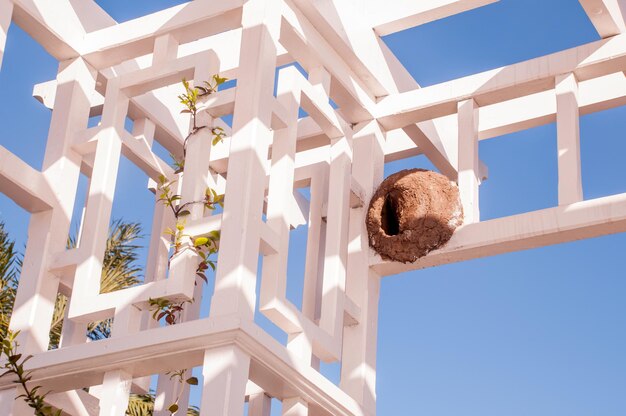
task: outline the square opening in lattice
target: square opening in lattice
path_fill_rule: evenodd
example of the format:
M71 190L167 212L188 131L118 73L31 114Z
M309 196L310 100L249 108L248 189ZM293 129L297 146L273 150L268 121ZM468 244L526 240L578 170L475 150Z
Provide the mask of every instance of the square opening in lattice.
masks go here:
M624 134L624 120L626 120L626 105L607 110L585 115L580 118L581 139L581 155L583 190L584 199L591 199L618 194L626 192L626 186L623 160L626 153L626 140Z
M480 184L480 220L485 220L529 212L558 205L558 182L556 136L556 124L549 124L479 142L479 159L485 163L489 171L488 179Z

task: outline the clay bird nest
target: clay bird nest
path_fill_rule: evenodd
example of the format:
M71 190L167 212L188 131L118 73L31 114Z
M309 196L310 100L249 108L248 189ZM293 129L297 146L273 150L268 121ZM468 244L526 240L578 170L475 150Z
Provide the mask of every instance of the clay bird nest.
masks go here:
M370 201L366 221L370 246L384 259L404 263L413 262L434 250L443 246L448 242L456 228L462 224L463 216L458 187L446 177L438 173L422 169L409 169L390 175L379 187Z

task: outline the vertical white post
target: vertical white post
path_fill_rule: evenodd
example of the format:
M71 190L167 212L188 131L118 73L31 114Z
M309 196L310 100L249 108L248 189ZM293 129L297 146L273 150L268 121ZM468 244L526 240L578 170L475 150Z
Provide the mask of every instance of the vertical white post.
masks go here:
M308 405L305 401L297 397L293 398L284 399L282 403L282 416L308 416Z
M556 81L557 119L558 172L558 197L559 205L566 205L583 200L580 148L579 112L578 99L578 83L574 74L570 73L557 76Z
M244 411L245 393L250 364L250 356L234 344L223 347L207 350L204 357L203 372L203 390L201 406L201 416L242 416Z
M319 322L321 316L323 289L323 280L327 223L325 218L324 207L327 206L329 194L328 181L329 172L328 165L318 169L311 178L310 189L310 204L308 226L302 308L303 315L315 322ZM326 96L330 94L331 75L322 65L309 70L308 81L317 89L321 90ZM311 356L311 366L319 370L320 362L319 357ZM304 343L307 339L300 339L299 343ZM330 156L327 163L330 164ZM304 334L299 335L303 338Z
M160 201L156 201L155 204L151 230L150 240L145 272L144 283L162 280L166 278L168 260L170 243L168 237L164 234L165 228L173 223L173 216L170 210ZM153 143L156 126L150 119L143 118L134 121L133 130L133 135L143 137L151 147ZM144 318L149 318L153 325L146 322L141 326L144 328L158 326L158 323L150 318L150 314L146 313ZM156 183L150 178L147 185L151 189L156 188ZM159 194L157 190L155 199L159 200Z
M152 65L163 63L176 59L177 57L178 48L179 44L172 34L168 33L163 35L156 37L153 50L153 56Z
M49 343L49 333L58 287L58 278L48 272L51 256L41 253L60 253L65 250L80 170L81 157L71 149L75 134L86 127L90 108L89 97L94 88L96 73L81 58L70 62L65 62L60 65L55 103L51 121L43 167L44 175L57 196L58 204L52 210L33 214L29 223L28 240L10 328L21 331L18 341L23 355L46 351Z
M119 88L119 79L112 79L108 81L102 119L102 129L99 134L94 160L92 175L88 192L87 203L80 246L88 258L77 266L76 275L74 281L74 291L81 294L88 295L84 298L80 296L73 296L70 303L70 318L77 315L74 311L84 299L90 299L98 295L100 291L100 278L116 184L122 145L121 136L121 131L124 127L129 101Z
M333 336L336 341L341 339L343 328L345 285L347 263L350 204L349 206L352 170L352 131L346 127L345 136L337 139L331 139L327 228L325 247L325 257L323 277L322 307L320 321L320 327Z
M310 190L311 196L309 214L306 253L306 260L303 289L302 308L303 315L314 322L319 322L321 312L324 259L327 224L324 217L324 207L328 199L328 166L326 165L317 169L311 178ZM319 371L320 361L318 357L313 356L311 365Z
M196 127L207 127L196 132L188 138L186 145L186 154L182 178L181 195L181 204L203 200L209 176L209 164L212 145L212 137L210 127L212 123L212 119L207 111L198 111L196 119ZM168 407L178 398L178 403L181 408L187 407L189 396L189 384L170 379L168 375L160 375L157 387L157 397L155 401L154 416L169 415ZM170 273L172 277L195 276L196 269L201 259L190 251L186 251L179 254L172 262ZM198 319L202 302L203 282L198 280L194 288L193 303L186 305L180 321L186 321ZM194 85L201 85L203 80L208 80L211 75L219 71L218 65L213 59L200 62L194 70ZM200 203L195 203L187 207L190 212L182 221L192 221L201 219L204 215L204 205ZM172 40L162 39L161 43L166 43L170 51L178 46ZM184 373L183 380L191 376L191 370ZM158 37L155 47L155 60L157 56ZM186 244L194 244L189 238L185 238Z
M365 220L367 204L365 206L352 209L350 215L350 228L348 266L346 293L360 308L359 324L344 329L341 375L340 387L373 415L376 408L376 363L377 331L380 276L369 268L369 243ZM355 127L353 172L354 178L368 192L364 199L368 202L374 191L383 179L384 171L384 151L385 137L377 121L363 123Z
M478 146L478 108L476 103L472 98L458 103L458 182L459 190L464 212L464 223L472 223L480 221L479 201L479 190L480 180Z
M132 382L132 376L124 371L118 370L105 373L100 398L100 409L99 416L125 416L128 405L130 390Z
M248 409L248 416L270 416L271 412L271 398L264 393L260 392L249 396Z
M238 314L244 319L253 319L255 306L256 276L261 228L263 202L266 184L267 155L272 136L271 126L273 94L276 63L277 39L280 21L279 4L273 0L251 0L244 5L242 21L243 26L238 83L234 110L233 133L230 148L229 167L214 296L211 303L211 317Z
M59 347L62 348L72 345L77 345L86 342L87 336L87 323L83 323L75 322L69 319L69 304L72 298L68 298L64 314L62 330Z
M324 219L324 206L327 202L328 194L328 166L326 165L317 169L311 178L310 189L310 203L306 252L306 259L302 305L302 311L305 316L313 321L319 320L321 312L321 298L323 275L323 263L325 247L326 231L326 222Z
M8 32L11 22L13 10L13 2L10 0L0 0L0 69L2 68L2 64Z

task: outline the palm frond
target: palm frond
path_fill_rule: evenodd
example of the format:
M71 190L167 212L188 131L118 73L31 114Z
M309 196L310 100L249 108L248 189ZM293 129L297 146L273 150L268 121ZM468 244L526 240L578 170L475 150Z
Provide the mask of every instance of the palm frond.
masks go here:
M119 219L111 223L104 256L101 278L101 293L107 293L133 286L141 282L141 268L136 265L138 257L138 250L142 247L133 243L142 237L140 224L131 222L125 222ZM60 338L67 300L63 295L59 295L56 302L50 338L50 345L52 349L59 345ZM108 319L101 321L93 322L88 327L88 337L94 340L110 337L112 320ZM73 236L68 236L68 248L76 248L77 241Z
M128 407L126 411L126 416L152 416L154 409L154 404L155 396L152 392L148 394L131 394L129 398L129 402ZM187 411L187 416L199 416L199 409L195 406L190 406Z
M0 223L0 338L4 338L7 332L11 315L13 308L21 263L19 255L15 250L15 242L11 240L5 229L4 223Z

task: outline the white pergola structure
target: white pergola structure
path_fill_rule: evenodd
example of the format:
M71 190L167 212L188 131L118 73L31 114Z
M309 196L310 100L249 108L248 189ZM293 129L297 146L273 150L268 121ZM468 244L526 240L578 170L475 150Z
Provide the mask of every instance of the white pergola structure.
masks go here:
M379 37L498 1L494 0L430 0L386 2L382 8L378 0L197 0L118 24L92 0L0 0L0 65L10 22L18 24L60 62L57 79L35 86L34 95L53 111L43 169L38 172L0 146L0 191L31 213L29 235L11 328L18 331L21 352L35 355L28 363L34 383L54 392L47 400L71 415L124 416L130 391L146 391L151 376L178 369L203 366L201 415L242 415L248 401L248 415L269 416L271 397L282 401L282 415L375 415L377 308L381 277L414 269L607 234L626 231L626 194L583 201L579 148L579 115L626 104L626 41L623 0L579 0L603 39L561 52L421 89ZM180 190L183 202L199 199L208 185L226 195L223 213L214 216L193 208L185 231L195 238L220 229L221 237L209 317L199 320L201 285L195 285L196 256L190 250L174 258L168 270L170 242L162 233L175 219L161 204L156 204L144 284L101 295L100 277L120 158L124 154L152 180L177 177L172 168L151 150L154 140L179 157L189 129L189 116L180 112L181 78L201 82L215 73L236 80L236 87L221 90L204 103L198 118L228 130L226 141L213 147L207 129L190 138ZM384 261L369 248L363 217L370 197L383 178L384 163L424 153L441 172L459 183L466 221L446 246L409 265ZM486 174L478 155L478 141L556 121L558 129L558 207L480 222L478 186ZM286 296L290 229L308 227L302 308L295 306ZM195 299L179 324L161 327L148 318L147 301L154 298ZM65 249L80 172L90 177L78 248ZM59 292L70 297L60 349L47 351L55 297ZM17 396L20 392L4 377L0 381L0 415L33 414ZM163 375L159 379L155 414L167 415L166 405L179 393L183 409L189 393ZM88 322L114 317L112 338L86 343ZM284 346L254 323L255 313L262 313L289 336ZM336 386L319 372L319 361L341 362L341 382ZM87 129L88 117L102 114L101 125ZM127 116L134 121L132 134L124 129ZM306 78L294 67L295 61L308 73ZM233 114L232 127L220 118ZM306 198L299 188L309 188Z

